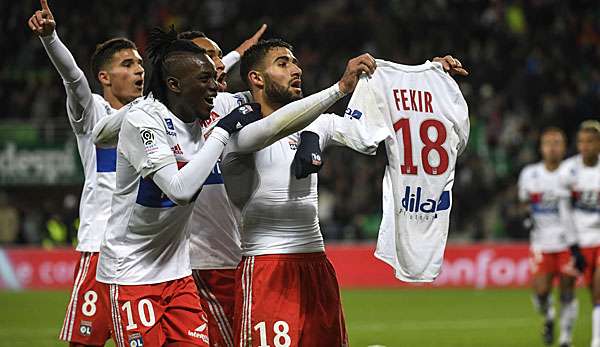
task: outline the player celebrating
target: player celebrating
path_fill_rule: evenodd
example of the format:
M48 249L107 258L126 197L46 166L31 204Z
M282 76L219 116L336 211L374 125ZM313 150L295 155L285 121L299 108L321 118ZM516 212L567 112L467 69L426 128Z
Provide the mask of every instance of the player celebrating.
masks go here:
M226 83L227 72L236 64L247 49L257 43L267 28L267 24L263 24L255 34L244 42L238 47L224 56L219 46L216 42L209 38L202 31L187 31L179 34L179 38L190 40L200 47L206 50L207 53L216 65L217 73L217 80L219 84L219 92L225 92L227 89L227 81Z
M147 90L153 95L137 102L125 115L118 144L117 165L118 177L112 203L113 208L98 264L97 281L109 284L113 323L113 336L118 346L134 345L169 346L193 345L206 346L209 342L206 327L206 321L191 274L189 255L189 238L185 228L195 199L211 171L231 133L238 130L259 114L246 107L246 115L238 112L220 121L210 137L205 142L198 119L208 119L217 91L216 72L214 64L202 49L187 40L177 40L177 33L173 30L168 34L158 29L151 33L148 52L153 61L153 75Z
M600 150L600 122L593 120L589 120L582 123L577 134L577 147L579 154L566 160L561 166L561 178L564 186L571 192L572 208L565 207L566 211L570 210L571 222L576 231L580 246L587 265L584 275L585 281L590 287L594 307L592 313L592 347L600 347L600 271L596 271L600 260L600 164L599 160Z
M237 270L235 321L236 340L240 346L265 346L271 341L280 346L342 346L347 344L347 340L335 272L326 258L317 218L316 180L291 181L290 168L300 133L291 132L282 139L274 138L262 143L256 142L254 146L242 146L234 136L224 152L222 168L228 193L233 203L242 210L242 246L244 258ZM264 118L269 120L271 114L291 102L302 98L300 69L289 45L281 40L269 40L260 42L248 50L242 59L240 71L243 79L250 87L254 100L260 103ZM330 88L331 100L320 108L322 112L344 94L353 91L360 74L374 72L374 58L366 54L349 61L345 74L339 83ZM303 129L310 122L304 122L295 131Z
M91 59L93 73L102 87L102 96L93 94L83 72L77 65L72 55L59 38L55 30L56 22L46 0L41 0L41 9L31 16L28 22L29 27L40 39L53 64L62 78L67 95L67 112L70 124L76 136L80 157L84 167L85 180L80 203L80 221L77 250L80 254L80 260L75 269L74 284L60 336L62 340L69 341L71 346L102 346L110 337L110 317L109 308L99 305L99 297L104 295L95 279L98 254L110 211L110 201L115 182L115 148L96 149L92 140L91 133L94 126L99 120L123 106L142 94L144 75L141 58L134 43L124 38L114 38L98 45Z
M572 330L578 313L578 304L574 294L575 278L572 269L572 261L574 257L576 266L579 271L583 270L584 261L577 245L575 231L566 224L561 218L559 204L568 202L568 193L562 188L558 169L566 151L566 139L562 130L551 126L543 131L540 138L540 150L542 157L542 162L528 165L522 170L519 180L519 199L526 204L533 223L533 228L531 232L531 260L533 280L534 301L535 305L544 318L543 340L548 345L552 345L554 338L554 310L551 300L551 290L554 276L560 276L560 346L570 346L572 338Z

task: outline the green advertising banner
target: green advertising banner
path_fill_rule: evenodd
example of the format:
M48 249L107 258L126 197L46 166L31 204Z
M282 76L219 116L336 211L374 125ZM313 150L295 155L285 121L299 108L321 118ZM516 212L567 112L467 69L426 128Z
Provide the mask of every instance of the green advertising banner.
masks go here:
M10 142L0 143L0 186L35 185L62 185L81 184L83 181L83 174L79 158L75 141L69 138L64 144L54 145L22 145L15 142Z

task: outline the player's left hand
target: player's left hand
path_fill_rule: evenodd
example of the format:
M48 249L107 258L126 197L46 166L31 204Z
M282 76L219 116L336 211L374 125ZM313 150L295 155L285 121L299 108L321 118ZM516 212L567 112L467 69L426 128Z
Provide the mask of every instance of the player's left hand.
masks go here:
M576 244L570 247L571 254L573 259L575 269L577 269L582 274L585 269L586 265L587 265L584 257L578 245Z
M297 179L305 178L313 173L317 173L322 167L322 156L319 144L319 137L316 133L309 131L303 131L300 135L300 144L298 147L291 166L292 171Z
M245 41L238 47L234 50L236 51L241 55L239 56L243 56L246 50L247 50L258 42L267 28L267 24L262 24L262 25L254 35Z
M431 60L441 63L445 71L450 73L451 75L455 75L466 76L470 73L464 68L459 60L455 58L450 55L447 55L443 57L435 57Z

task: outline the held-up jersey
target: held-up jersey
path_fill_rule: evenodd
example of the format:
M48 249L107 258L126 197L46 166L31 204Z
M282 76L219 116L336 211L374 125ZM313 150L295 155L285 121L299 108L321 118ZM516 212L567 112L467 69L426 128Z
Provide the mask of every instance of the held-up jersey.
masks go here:
M198 122L188 124L181 121L162 104L149 96L132 107L123 120L117 150L117 165L119 174L112 201L112 213L101 250L97 271L97 281L125 285L134 285L158 283L185 277L191 274L189 251L189 235L185 226L189 219L194 205L191 203L183 206L177 205L167 197L149 176L165 166L176 162L179 168L183 167L203 145L204 139L201 133L202 129Z
M397 278L411 282L431 282L438 276L442 264L449 224L449 218L452 201L451 195L456 159L466 145L469 132L469 122L467 105L455 81L443 71L441 64L428 62L417 66L408 66L377 60L377 69L371 79L361 79L350 102L347 114L364 114L370 117L383 117L386 131L390 135L385 142L389 164L386 168L383 183L383 218L380 228L375 256L393 267Z
M589 167L584 165L581 155L576 155L566 160L561 164L560 171L561 181L565 189L569 191L571 199L571 205L570 214L572 224L576 230L580 247L595 247L600 246L600 160L595 166Z
M116 148L97 148L94 144L92 136L92 130L98 121L116 111L109 104L102 96L92 93L84 74L76 64L70 53L54 32L51 36L40 38L48 54L61 76L67 95L67 112L70 124L76 137L80 159L83 165L85 179L80 200L79 214L80 218L80 223L77 236L78 240L77 251L84 252L98 252L100 247L110 213L111 198L115 183Z
M529 165L522 169L518 183L519 200L528 204L530 208L530 212L533 222L533 228L530 235L531 249L538 252L558 252L563 251L576 242L574 231L567 228L560 212L560 203L561 199L568 199L568 191L562 187L560 180L559 170L549 171L542 162Z

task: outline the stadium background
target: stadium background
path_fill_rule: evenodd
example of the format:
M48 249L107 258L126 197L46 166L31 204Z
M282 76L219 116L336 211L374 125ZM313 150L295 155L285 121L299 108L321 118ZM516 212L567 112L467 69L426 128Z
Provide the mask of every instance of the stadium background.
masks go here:
M432 57L452 53L470 70L470 76L457 79L470 108L471 134L468 149L460 159L455 180L448 266L442 284L462 287L523 286L527 283L525 247L518 243L528 238L516 200L516 179L521 167L538 159L537 136L544 126L556 125L565 130L569 138L569 155L574 153L573 134L581 120L600 117L600 4L596 1L418 1L414 0L372 1L140 1L124 2L114 0L79 2L57 0L50 3L60 36L92 82L88 61L96 43L117 35L134 39L143 55L148 29L156 25L201 30L220 44L225 53L235 48L264 22L270 25L264 37L280 37L292 43L303 70L303 87L306 95L326 87L339 79L348 59L366 51L378 58L414 65ZM538 322L524 289L474 291L470 289L350 289L354 287L390 287L391 272L371 258L368 250L376 236L381 210L380 196L384 159L365 157L340 147L326 151L326 164L320 174L320 215L323 231L332 253L339 252L339 265L351 338L354 345L412 346L417 345L478 346L477 340L490 346L538 346ZM69 261L51 263L51 269L39 270L43 260L71 245L76 234L78 201L83 178L73 136L66 118L64 89L40 43L27 28L26 21L39 6L37 1L3 1L0 5L0 52L0 101L0 268L16 264L15 256L36 263L27 283L12 283L1 269L0 287L51 287L53 282L69 282ZM54 345L53 327L60 325L67 293L61 292L0 292L0 345ZM575 335L582 346L589 337L589 298L580 292L582 310ZM347 276L374 268L381 270L360 279L385 279L374 283L353 283ZM237 68L230 72L230 90L242 90ZM45 326L36 330L27 313L21 319L18 312L36 313ZM19 253L24 247L46 250L39 253ZM44 270L56 277L44 283ZM500 333L508 329L520 331L510 336ZM333 109L341 114L345 99ZM465 320L455 320L453 309ZM26 277L17 271L16 282ZM429 330L440 333L423 336Z

